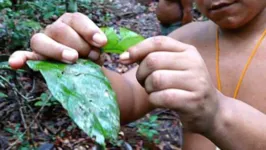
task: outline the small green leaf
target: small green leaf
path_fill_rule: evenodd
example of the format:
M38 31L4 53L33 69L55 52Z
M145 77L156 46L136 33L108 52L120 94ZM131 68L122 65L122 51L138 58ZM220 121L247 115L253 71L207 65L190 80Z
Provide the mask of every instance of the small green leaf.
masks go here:
M0 62L0 69L13 69L9 66L8 62Z
M151 118L149 119L151 123L152 122L153 122L157 121L158 117L159 116L154 115L149 117Z
M54 12L51 12L44 14L43 18L46 19L48 19L52 17L55 13Z
M34 103L34 106L38 107L47 106L52 106L52 104L48 102L41 101L37 101L38 102Z
M11 68L8 63L9 56L7 55L0 55L0 69L11 69Z
M0 98L6 98L9 97L5 94L1 92L0 93Z
M32 20L25 20L27 21L22 21L21 24L25 27L31 28L35 30L37 30L41 28L40 24L39 23Z
M101 145L105 145L105 139L109 139L113 140L117 138L120 126L119 115L119 110L115 94L112 90L109 82L101 70L101 67L92 62L88 60L79 59L76 64L69 65L57 62L37 61L28 61L27 63L32 70L40 71L44 77L47 83L48 87L52 94L62 105L68 112L70 117L72 118L77 125L91 137L95 137L97 143Z
M46 93L42 93L40 97L43 102L44 100L44 102L48 100L48 94Z
M101 29L105 34L107 36L108 42L103 48L103 51L109 53L115 53L120 54L122 53L131 47L135 45L144 40L144 37L136 33L125 28L119 28L119 33L117 34L114 28L110 27L106 28L101 28Z

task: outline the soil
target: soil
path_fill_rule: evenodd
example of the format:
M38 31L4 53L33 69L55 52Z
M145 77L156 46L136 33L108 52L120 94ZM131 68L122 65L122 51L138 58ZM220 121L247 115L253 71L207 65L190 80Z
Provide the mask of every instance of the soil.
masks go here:
M4 97L0 98L0 149L28 149L51 150L56 149L61 150L76 149L74 150L98 149L93 140L79 129L68 116L66 111L58 104L49 106L44 106L36 107L35 103L40 100L41 94L49 92L42 76L38 73L30 71L14 71L1 69L0 72L0 92L4 93L9 97ZM108 143L107 149L122 149L129 150L134 149L138 150L145 149L172 150L178 150L182 142L181 124L177 114L173 111L161 109L157 109L144 117L137 121L121 127L121 131L119 135L119 140L114 143ZM96 3L91 6L91 10L80 9L80 11L86 14L91 14L91 19L99 26L106 26L125 27L134 31L142 35L146 38L161 34L160 33L159 23L154 12L158 3L151 0L115 0L101 4ZM138 132L138 125L142 122L148 122L151 115L157 115L159 119L155 122L158 126L154 129L159 133L154 136L152 142ZM104 66L119 73L125 73L137 64L126 66L118 63L118 55L110 54L104 54ZM1 60L6 59L7 56L3 55L0 58ZM103 14L108 14L108 18L102 18ZM48 25L52 20L43 23ZM58 18L55 15L54 20ZM25 148L30 146L30 148Z

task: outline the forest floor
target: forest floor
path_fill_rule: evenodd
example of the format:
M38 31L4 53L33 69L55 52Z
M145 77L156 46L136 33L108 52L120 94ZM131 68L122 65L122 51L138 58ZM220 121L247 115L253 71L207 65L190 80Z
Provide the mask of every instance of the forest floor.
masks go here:
M68 116L66 111L58 104L49 103L45 105L36 106L40 100L52 98L42 77L39 73L28 71L22 71L0 70L0 91L8 96L0 97L0 149L22 149L20 150L35 149L44 150L61 149L65 150L72 149L78 150L91 149L97 149L96 143L78 128ZM143 118L137 121L121 127L121 131L119 135L119 140L108 144L107 149L123 149L128 150L135 149L139 150L143 149L178 150L182 142L181 127L177 114L174 111L158 109L148 114ZM138 4L133 0L115 0L114 2L101 5L97 4L93 5L91 10L79 10L86 14L92 14L91 19L99 26L110 26L125 27L143 35L145 38L158 35L160 34L159 22L156 18L155 11L157 4L156 2L152 2L147 5ZM114 55L104 54L105 61L104 66L119 73L123 73L128 71L135 65L125 66L118 63L118 56ZM109 21L107 22L102 20L101 15L104 13L109 13ZM159 118L152 120L150 116L156 116ZM4 55L2 53L0 59L6 59ZM44 24L48 24L52 22L44 22Z

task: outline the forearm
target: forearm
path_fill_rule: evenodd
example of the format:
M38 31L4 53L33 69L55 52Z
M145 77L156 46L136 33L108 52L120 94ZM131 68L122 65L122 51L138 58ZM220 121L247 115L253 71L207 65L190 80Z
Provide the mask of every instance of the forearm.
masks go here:
M126 73L122 75L118 73L109 70L103 67L103 71L111 83L111 85L116 94L119 107L121 116L120 118L121 120L121 124L129 123L130 122L140 118L153 109L152 108L152 107L148 101L148 96L144 88L141 87L138 83L135 76L137 68L133 69Z
M208 133L206 133L206 137L213 141L216 145L222 149L227 150L262 150L266 149L266 116L262 113L254 108L238 100L226 97L223 96L220 101L220 108L218 112L213 130Z

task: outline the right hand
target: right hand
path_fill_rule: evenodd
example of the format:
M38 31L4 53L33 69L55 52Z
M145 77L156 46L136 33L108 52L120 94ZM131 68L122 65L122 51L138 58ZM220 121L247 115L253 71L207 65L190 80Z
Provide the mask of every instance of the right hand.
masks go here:
M68 63L72 63L76 61L80 57L90 58L90 59L95 61L99 59L100 53L99 48L103 47L107 42L107 38L103 32L86 16L80 13L65 13L56 21L52 24L46 27L43 33L38 33L34 35L31 39L30 43L32 52L26 51L17 51L11 55L9 60L9 64L12 68L16 69L20 68L25 64L27 60L36 60L53 59Z

